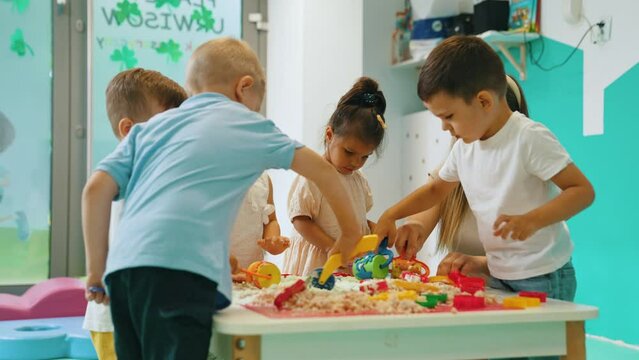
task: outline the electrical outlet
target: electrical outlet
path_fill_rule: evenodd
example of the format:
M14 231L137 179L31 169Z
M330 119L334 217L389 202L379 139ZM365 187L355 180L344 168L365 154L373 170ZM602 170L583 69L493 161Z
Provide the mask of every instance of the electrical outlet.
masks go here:
M591 40L593 44L602 44L610 40L611 36L612 26L612 17L608 16L600 19L595 25L592 30L591 35Z

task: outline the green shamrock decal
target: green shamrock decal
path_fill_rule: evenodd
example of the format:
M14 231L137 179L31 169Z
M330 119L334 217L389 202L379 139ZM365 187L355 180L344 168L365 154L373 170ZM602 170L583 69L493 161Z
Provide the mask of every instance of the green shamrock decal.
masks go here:
M194 10L191 16L191 19L197 22L200 28L202 28L206 31L212 31L215 23L215 20L212 15L213 15L212 11L207 10L202 4L201 11L197 10Z
M127 19L131 16L141 16L141 12L139 8L137 3L132 3L127 0L122 1L117 3L116 8L117 8L114 13L116 20L117 25L120 25Z
M121 62L120 70L130 69L134 67L139 62L135 57L135 52L129 48L125 45L121 49L117 49L111 54L110 59L115 62Z
M180 50L180 45L171 39L167 42L161 42L159 47L155 49L157 53L162 54L167 54L168 60L177 63L183 54Z
M32 49L25 41L22 30L21 29L17 29L11 37L11 50L21 57L26 56L27 49L33 57L34 53Z
M177 8L180 6L181 0L156 0L155 5L156 8L160 8L165 5L167 5Z
M12 9L14 9L20 14L24 13L29 6L30 0L3 0L3 1L12 3Z

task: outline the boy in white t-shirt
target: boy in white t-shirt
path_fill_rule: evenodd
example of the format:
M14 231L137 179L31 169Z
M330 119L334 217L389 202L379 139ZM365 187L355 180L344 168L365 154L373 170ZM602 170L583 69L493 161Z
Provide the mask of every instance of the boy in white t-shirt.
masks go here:
M448 38L432 51L421 70L417 92L427 108L442 120L442 128L458 138L437 179L420 188L383 213L374 232L382 238L387 235L394 241L395 221L430 208L439 203L461 182L471 209L477 220L480 239L485 249L492 287L513 291L529 290L547 292L549 297L573 301L576 289L575 273L571 263L573 247L565 221L590 205L594 199L594 191L590 183L573 162L556 138L545 126L509 109L505 96L507 84L502 62L496 53L482 40L474 36Z
M127 135L135 124L145 122L156 114L172 108L178 107L187 97L185 90L174 81L155 71L137 68L120 72L109 82L106 92L106 98L107 114L115 136L121 141ZM109 306L90 301L87 307L83 328L90 331L93 343L100 360L116 358L113 335L114 328ZM109 229L109 244L113 245L115 229L117 228L123 207L123 201L116 201L112 205Z

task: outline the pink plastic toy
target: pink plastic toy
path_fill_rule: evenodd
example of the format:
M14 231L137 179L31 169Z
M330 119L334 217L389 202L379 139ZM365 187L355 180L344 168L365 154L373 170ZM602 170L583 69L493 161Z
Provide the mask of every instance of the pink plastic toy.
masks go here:
M85 288L84 283L80 280L72 278L53 278L34 285L21 296L17 296L9 294L0 294L0 321L9 320L48 318L62 317L83 316L86 310L87 302L84 296Z

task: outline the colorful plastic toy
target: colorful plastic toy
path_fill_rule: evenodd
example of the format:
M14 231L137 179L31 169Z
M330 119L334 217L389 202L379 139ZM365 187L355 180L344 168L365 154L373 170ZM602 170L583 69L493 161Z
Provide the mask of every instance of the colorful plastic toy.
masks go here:
M402 288L406 290L412 290L420 292L435 292L440 289L436 286L431 284L419 282L413 282L400 279L393 279L393 284Z
M447 284L454 285L453 281L447 276L431 276L433 277L429 277L429 282L442 282Z
M396 295L399 300L416 300L418 296L417 292L413 290L407 290L399 292Z
M322 268L320 268L321 272L318 278L318 284L324 285L333 272L342 265L341 254L339 253L335 253L329 257ZM354 251L350 257L353 257L359 254L368 252L372 251L377 248L379 243L379 239L377 235L373 234L371 235L367 235L362 237L356 246Z
M541 303L545 303L547 300L547 293L543 292L527 291L520 291L518 296L524 297L528 297L539 298Z
M428 277L430 273L430 270L426 264L414 258L414 259L409 260L401 257L397 257L393 259L391 267L391 276L396 279L401 278L407 278L410 274L414 274L418 276L422 282L428 282Z
M450 273L449 277L457 287L459 287L462 291L470 294L474 294L478 291L482 291L485 290L485 279L478 277L469 277L455 271Z
M461 280L460 289L464 292L471 294L475 294L477 291L481 291L485 290L485 281L483 278L475 277L466 277Z
M284 289L282 293L278 294L274 300L274 304L279 311L283 308L285 302L289 300L293 295L299 293L307 289L307 284L305 281L300 279L290 286Z
M420 305L431 309L435 308L439 303L440 302L435 299L427 299L423 300L416 300L415 302Z
M389 289L388 283L385 281L380 281L373 284L363 285L360 286L360 291L363 292L367 293L370 295L372 295L383 292L387 292Z
M485 307L485 297L476 297L472 295L456 295L453 299L453 306L458 310L471 310L480 309Z
M530 307L535 307L540 306L541 302L539 298L533 297L528 297L514 296L512 297L508 297L503 299L503 307L509 308L524 309Z
M279 284L281 280L281 276L279 268L274 264L269 262L263 261L257 261L251 264L246 270L242 269L240 270L246 273L246 281L253 284L259 288L266 288L272 285Z
M416 300L416 303L422 306L429 308L434 308L440 303L446 303L447 299L448 299L447 294L443 293L438 293L436 294L427 294L425 295L425 299L421 300L423 299Z
M78 316L83 316L86 310L87 302L84 296L85 290L85 284L81 280L61 277L46 280L35 285L28 289L22 296L18 296L10 294L0 294L0 321L9 320L18 320L44 318Z
M317 268L312 273L310 278L311 286L321 289L330 290L334 288L336 280L335 281L335 276L329 273L329 276L324 283L320 282L320 278L323 273L323 268Z
M426 297L429 300L435 300L439 302L440 303L446 303L448 299L448 297L446 293L438 293L436 294L427 294Z
M389 239L385 238L378 247L377 253L369 253L355 260L352 267L353 274L358 280L369 279L385 279L389 272L389 266L393 259L393 252L387 248Z
M382 292L384 293L380 293L370 296L369 299L372 300L377 300L384 301L388 300L390 296L389 292Z

